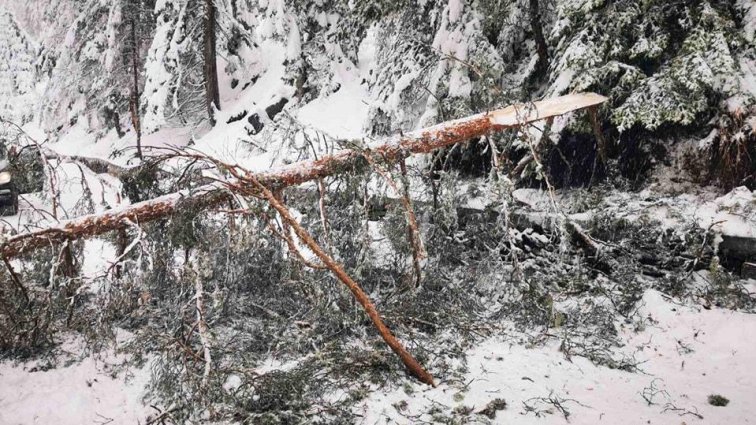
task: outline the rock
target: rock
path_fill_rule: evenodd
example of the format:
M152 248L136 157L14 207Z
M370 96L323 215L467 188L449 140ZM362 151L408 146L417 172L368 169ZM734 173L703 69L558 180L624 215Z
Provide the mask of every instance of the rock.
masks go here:
M281 98L275 103L265 108L265 114L267 115L268 119L272 121L275 117L278 114L282 111L284 107L289 101L287 98ZM256 135L264 128L264 124L259 114L255 113L250 115L247 120L252 127L253 128L247 128L248 135Z
M288 103L288 99L284 97L274 104L271 105L266 108L265 111L268 117L272 120L283 110L284 106Z
M742 276L745 278L747 273L751 273L752 277L756 278L756 271L752 271L752 266L746 266L746 262L756 266L756 238L743 236L736 236L723 234L721 236L722 240L719 245L718 249L723 266L732 271L740 271Z
M750 262L744 262L742 266L741 267L741 277L745 279L756 279L756 263Z
M259 133L263 128L264 126L260 120L260 116L256 113L249 116L248 120L249 124L253 127L251 129L247 129L248 134L251 135L255 135Z

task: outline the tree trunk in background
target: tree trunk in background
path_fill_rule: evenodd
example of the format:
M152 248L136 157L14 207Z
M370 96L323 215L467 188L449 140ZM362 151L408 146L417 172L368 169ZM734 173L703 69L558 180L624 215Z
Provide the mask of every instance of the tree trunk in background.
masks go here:
M125 229L118 229L116 232L116 258L121 258L124 254L127 247L128 241L127 239L128 237ZM115 266L114 270L114 274L116 278L120 278L122 274L121 262L119 261Z
M142 159L141 138L141 125L139 111L140 98L139 83L139 49L138 24L140 16L140 7L139 0L130 0L129 4L130 6L129 14L130 18L130 32L131 64L133 80L133 85L131 91L130 108L132 123L136 133L137 141L137 156Z
M59 261L59 267L58 271L60 275L69 278L74 278L77 273L77 268L73 254L71 248L71 244L69 241L63 248L60 254Z
M529 0L529 10L531 30L532 30L534 36L538 58L536 66L536 72L538 77L544 76L547 70L548 64L548 53L547 44L543 32L543 27L541 19L539 0Z
M206 94L206 101L209 119L213 126L215 122L213 114L213 103L216 109L220 109L219 92L216 59L216 9L214 4L214 0L206 0L204 34L204 67Z

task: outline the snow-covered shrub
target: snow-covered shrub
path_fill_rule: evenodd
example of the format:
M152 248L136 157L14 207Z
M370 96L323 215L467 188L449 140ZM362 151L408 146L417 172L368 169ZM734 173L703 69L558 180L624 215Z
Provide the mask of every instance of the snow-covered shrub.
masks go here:
M36 88L35 80L40 76L38 68L41 64L44 55L39 55L41 48L35 43L19 28L17 23L9 12L2 10L0 14L0 25L3 29L0 33L0 93L4 93L0 101L0 116L22 125L32 120L34 113L33 98Z
M640 85L621 106L614 111L612 118L620 131L625 130L636 124L652 130L666 123L689 125L715 105L714 101L726 94L722 81L735 73L735 62L732 57L725 36L721 31L696 29L683 43L677 57L657 74L641 81Z
M10 171L13 176L15 186L19 193L23 194L43 191L45 176L43 159L38 149L30 147L21 150L10 158Z
M554 57L552 63L549 93L591 90L610 96L610 101L602 126L608 129L610 146L617 140L620 145L612 151L620 157L620 164L637 163L653 164L657 156L654 151L661 150L672 141L709 131L709 119L726 113L724 101L734 95L740 96L748 104L753 104L754 98L744 81L748 79L747 58L754 55L754 48L741 31L743 23L738 10L716 1L684 2L673 6L667 2L625 0L618 2L566 1L557 2L555 23L550 36ZM650 166L624 167L622 174L634 180ZM649 145L660 144L660 150Z
M170 121L176 123L181 122L185 123L194 122L204 107L202 70L201 27L202 8L188 0L164 0L156 3L154 11L155 30L151 45L145 59L145 71L146 77L141 104L144 114L143 122L146 133L153 132Z
M87 334L91 328L91 315L87 313L91 307L87 303L88 297L80 292L81 280L73 278L79 265L77 259L81 254L82 244L80 242L55 248L43 248L24 256L20 267L7 262L0 268L0 289L3 293L0 308L0 357L31 357L48 354L57 345L61 343L65 333L73 331Z

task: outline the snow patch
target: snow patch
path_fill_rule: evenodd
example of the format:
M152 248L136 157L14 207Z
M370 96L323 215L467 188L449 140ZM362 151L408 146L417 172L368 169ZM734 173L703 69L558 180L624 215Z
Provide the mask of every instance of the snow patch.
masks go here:
M142 423L150 412L142 402L143 393L149 379L149 368L137 369L129 369L131 377L127 378L115 368L123 360L113 354L100 359L88 357L71 365L47 369L43 361L38 361L16 364L10 361L0 362L0 423L5 424L73 425L102 423L129 424Z

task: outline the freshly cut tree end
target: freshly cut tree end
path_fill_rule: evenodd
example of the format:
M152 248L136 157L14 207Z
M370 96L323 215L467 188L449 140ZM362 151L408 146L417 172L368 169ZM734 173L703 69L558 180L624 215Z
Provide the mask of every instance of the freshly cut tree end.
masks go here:
M530 103L524 103L512 105L505 108L494 111L490 113L490 121L492 125L509 127L541 120L556 116L562 115L575 110L587 108L601 104L609 100L604 96L593 93L577 93Z

